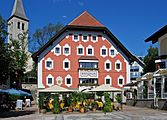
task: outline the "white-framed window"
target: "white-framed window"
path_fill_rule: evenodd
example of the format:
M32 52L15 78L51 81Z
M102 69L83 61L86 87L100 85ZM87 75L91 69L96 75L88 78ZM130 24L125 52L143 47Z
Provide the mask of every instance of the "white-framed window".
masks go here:
M108 85L112 85L112 81L110 80L112 80L110 76L108 74L105 78L105 84Z
M65 78L65 85L69 87L72 86L72 77L68 74Z
M46 84L49 86L53 86L54 84L54 78L50 73L46 78Z
M100 54L103 58L104 57L108 56L108 51L106 47L107 46L102 46L100 49Z
M68 70L70 69L70 63L69 59L66 58L63 62L63 69L67 71Z
M51 58L47 58L45 61L45 68L49 70L53 69L53 60Z
M80 44L77 48L77 55L84 55L84 47Z
M110 60L106 60L104 66L104 67L106 71L110 71L112 68Z
M66 43L64 47L63 45L63 53L66 57L67 56L71 54L71 47L67 44Z
M61 54L61 46L59 44L54 48L54 52L56 56L62 55Z
M79 42L79 35L77 34L73 34L73 41L77 42L78 40Z
M121 74L118 78L118 86L122 87L124 84L124 78Z
M92 35L91 38L92 43L93 42L97 42L98 40L98 36L96 35Z
M94 54L94 49L90 44L86 49L87 55L89 56L93 56Z
M117 60L115 63L115 70L119 72L120 71L122 70L122 64L120 60Z
M109 56L113 57L112 58L116 56L117 52L117 50L112 46L111 48L110 46L109 52Z
M82 35L82 40L83 42L87 42L88 40L88 35Z

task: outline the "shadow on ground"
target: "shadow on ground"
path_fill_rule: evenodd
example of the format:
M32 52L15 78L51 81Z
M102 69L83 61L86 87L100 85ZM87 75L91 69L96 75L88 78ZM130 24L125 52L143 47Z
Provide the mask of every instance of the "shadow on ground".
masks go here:
M15 117L27 115L33 114L37 111L33 110L28 110L30 111L12 111L4 112L0 112L0 118L6 118Z

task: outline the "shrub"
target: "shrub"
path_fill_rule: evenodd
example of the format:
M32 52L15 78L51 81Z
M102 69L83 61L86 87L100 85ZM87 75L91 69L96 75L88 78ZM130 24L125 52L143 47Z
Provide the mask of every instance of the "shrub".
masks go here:
M53 105L54 103L53 108L53 113L56 114L60 113L59 99L58 95L59 96L60 95L56 94L54 96L54 101Z
M104 107L103 111L106 112L111 112L112 110L111 100L109 96L111 96L107 93L104 93L104 98L105 100Z

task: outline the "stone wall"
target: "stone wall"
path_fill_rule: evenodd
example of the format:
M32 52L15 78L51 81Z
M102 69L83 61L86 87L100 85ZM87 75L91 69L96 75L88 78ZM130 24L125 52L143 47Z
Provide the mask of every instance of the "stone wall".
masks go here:
M152 99L136 99L138 100L131 99L127 99L126 104L132 106L142 107L153 108L157 108L155 107L154 106L154 100ZM167 99L159 99L158 102L158 109L167 110Z

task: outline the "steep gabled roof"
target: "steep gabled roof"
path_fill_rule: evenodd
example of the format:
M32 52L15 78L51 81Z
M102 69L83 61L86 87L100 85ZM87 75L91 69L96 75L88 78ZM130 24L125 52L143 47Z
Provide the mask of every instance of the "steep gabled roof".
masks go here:
M23 5L22 0L15 0L15 1L12 12L11 16L8 20L8 21L13 17L17 17L24 20L29 21L25 13Z
M167 33L167 25L166 25L159 30L146 39L145 42L146 42L152 41L153 44L157 42L158 41L158 37L159 38L165 34Z
M94 26L105 27L91 15L86 11L81 14L81 15L76 18L70 23L68 25L84 26Z
M65 32L68 31L72 30L81 31L91 31L102 32L107 35L108 35L109 38L115 43L116 47L122 51L127 57L129 60L129 62L137 61L141 66L144 66L142 62L135 56L130 53L118 39L104 26L100 24L98 24L102 26L97 26L92 24L86 25L82 24L85 23L82 21L83 23L81 24L73 24L77 22L74 21L78 19L77 18L76 19L71 22L71 23L67 25L61 30L53 37L42 47L35 53L32 56L34 61L37 61L39 55L48 47L60 36ZM83 12L85 13L81 13L83 14L87 14L87 12ZM82 15L81 14L78 18L79 19ZM98 22L97 19L96 21ZM90 25L92 26L89 26Z

